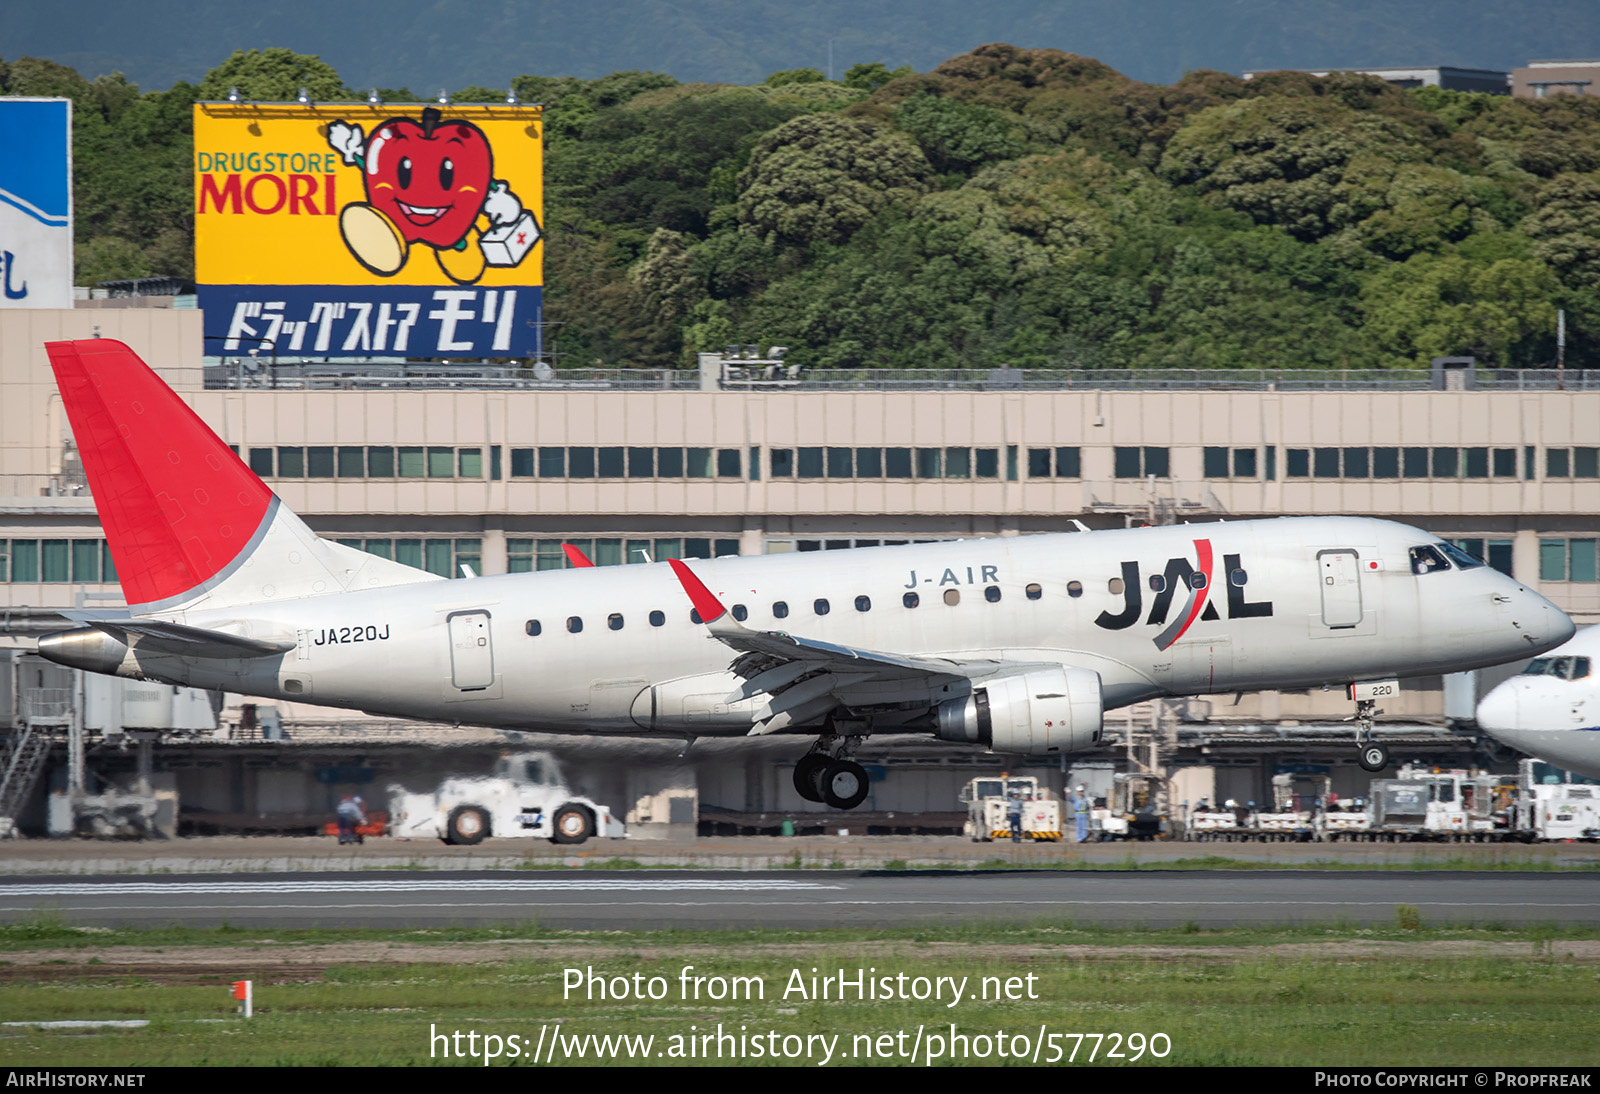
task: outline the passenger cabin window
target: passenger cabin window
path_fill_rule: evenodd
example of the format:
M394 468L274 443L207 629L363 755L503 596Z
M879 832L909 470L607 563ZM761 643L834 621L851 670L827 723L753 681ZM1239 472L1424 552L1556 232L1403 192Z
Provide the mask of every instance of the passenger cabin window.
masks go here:
M1069 582L1067 586L1067 592L1069 597L1076 598L1083 596L1083 586L1081 582L1075 580Z
M742 604L736 604L731 609L731 614L736 621L743 622L748 618L748 610L746 606Z
M830 610L829 600L822 598L814 600L814 613L819 616L824 616L828 614Z
M789 608L786 602L778 601L773 604L772 609L772 613L775 618L780 619L786 618L789 613Z
M624 623L624 618L622 614L618 613L613 613L608 616L608 625L610 630L617 631L623 629Z
M1248 578L1247 572L1242 569L1235 569L1230 572L1229 579L1232 584L1237 587L1243 587L1246 585Z
M665 613L659 610L654 610L649 613L649 622L652 627L659 627L664 625L665 621Z
M960 594L958 590L954 589L949 589L944 592L943 597L945 603L949 606L955 606L959 604L960 600Z
M904 594L902 599L904 607L908 609L913 609L919 606L920 600L919 595L915 592L909 592Z
M1038 600L1042 598L1042 586L1037 583L1032 583L1026 586L1025 593L1028 600Z
M536 620L528 620L525 625L525 630L528 636L539 636L542 629L540 621Z
M1164 575L1154 574L1149 577L1148 582L1150 588L1152 592L1160 593L1164 591L1166 587L1166 583Z
M704 622L697 609L691 609L689 616L691 623L698 625Z
M582 632L583 624L581 617L568 617L567 624L567 628L569 632L574 634Z
M859 612L866 612L871 610L871 599L864 595L856 597L854 603L855 609Z
M1450 568L1443 555L1433 546L1420 546L1409 549L1412 570L1414 574L1421 575L1444 571Z
M986 600L991 603L998 603L1001 599L1001 591L999 586L986 586L984 592Z
M1190 574L1187 582L1191 589L1196 590L1204 589L1207 583L1206 574L1197 571Z

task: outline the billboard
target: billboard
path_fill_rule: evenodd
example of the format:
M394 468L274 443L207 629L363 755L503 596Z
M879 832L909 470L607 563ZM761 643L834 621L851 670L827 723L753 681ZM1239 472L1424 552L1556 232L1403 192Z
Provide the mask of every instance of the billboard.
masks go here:
M0 98L0 219L0 308L71 308L73 304L73 242L71 172L71 103L69 99Z
M543 185L541 108L535 105L253 104L228 102L194 106L196 279L208 354L266 353L281 356L536 357L541 351Z

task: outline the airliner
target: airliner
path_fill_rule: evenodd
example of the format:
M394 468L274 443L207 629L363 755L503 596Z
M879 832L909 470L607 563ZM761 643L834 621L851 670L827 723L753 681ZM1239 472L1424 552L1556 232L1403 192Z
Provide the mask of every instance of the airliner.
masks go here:
M79 627L40 638L41 655L85 670L433 721L569 733L696 737L786 734L815 739L794 767L795 788L805 799L852 809L868 796L868 773L851 757L871 733L917 733L1001 753L1052 757L1098 748L1104 711L1160 697L1278 688L1346 687L1354 706L1360 764L1372 771L1388 765L1387 750L1370 739L1373 718L1402 678L1458 671L1541 654L1571 637L1571 620L1540 596L1429 533L1389 521L1350 517L1283 518L966 540L824 552L592 567L450 580L317 537L126 345L109 339L46 344L128 606L124 611L71 612Z
M1479 727L1499 741L1553 765L1590 778L1600 779L1600 666L1600 626L1582 629L1572 640L1533 659L1521 673L1501 683L1482 699L1476 711Z

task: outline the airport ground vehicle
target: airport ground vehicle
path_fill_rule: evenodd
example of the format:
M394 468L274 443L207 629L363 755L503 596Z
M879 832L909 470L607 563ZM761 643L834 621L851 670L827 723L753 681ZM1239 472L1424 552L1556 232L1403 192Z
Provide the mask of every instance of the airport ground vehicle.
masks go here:
M394 785L389 788L390 834L403 838L436 837L450 844L474 845L486 838L521 836L545 837L558 844L580 844L592 836L625 837L625 826L608 807L576 794L567 786L557 761L547 753L532 752L501 756L491 776L446 778L433 793L415 793Z
M1291 838L1333 842L1346 841L1524 842L1600 839L1600 785L1547 782L1535 779L1535 761L1524 760L1516 775L1403 767L1395 778L1373 780L1367 797L1333 801L1325 793L1293 813L1264 813L1248 808L1195 810L1188 818L1189 838L1201 841L1270 841ZM1293 824L1293 836L1284 835L1284 819Z
M1106 798L1097 800L1091 814L1091 832L1101 840L1133 839L1146 840L1168 836L1169 787L1167 780L1159 776L1141 773L1117 773L1113 777L1110 793Z
M1054 791L1042 786L1034 776L979 776L969 781L961 791L959 800L968 806L968 814L963 833L974 842L1010 839L1009 801L1012 793L1020 794L1023 802L1022 836L1033 841L1059 842L1062 838L1063 810L1061 801Z

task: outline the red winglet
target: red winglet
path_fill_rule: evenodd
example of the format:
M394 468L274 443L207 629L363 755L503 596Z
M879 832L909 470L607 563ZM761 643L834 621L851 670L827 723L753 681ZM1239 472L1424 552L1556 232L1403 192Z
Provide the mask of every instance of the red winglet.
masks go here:
M579 568L587 568L595 565L580 549L573 545L563 543L563 549L567 557L573 566Z
M127 603L139 606L184 594L213 577L240 555L264 522L274 495L219 437L127 345L109 338L45 343Z
M683 561L672 558L669 563L689 596L703 623L711 623L725 614L726 609Z

